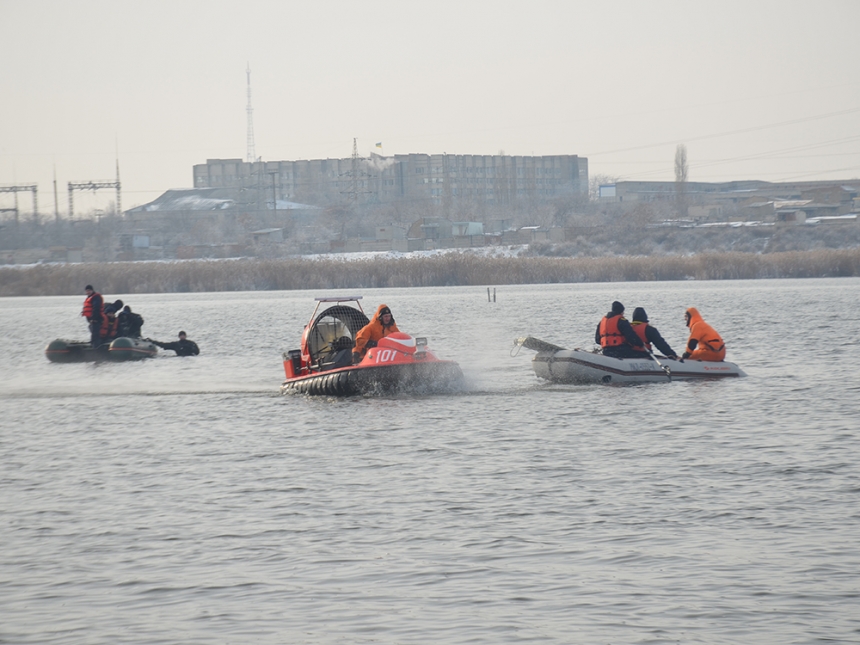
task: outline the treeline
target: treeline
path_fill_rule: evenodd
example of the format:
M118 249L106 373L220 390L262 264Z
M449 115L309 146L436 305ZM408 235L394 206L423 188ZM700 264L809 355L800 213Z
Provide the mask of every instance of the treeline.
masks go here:
M665 256L567 257L488 257L466 252L431 256L350 260L346 258L313 260L298 258L271 260L239 260L132 263L51 264L12 268L0 267L0 296L78 295L87 283L106 293L144 293L365 288L600 282L832 277L860 276L860 248L786 252L763 254L732 252Z

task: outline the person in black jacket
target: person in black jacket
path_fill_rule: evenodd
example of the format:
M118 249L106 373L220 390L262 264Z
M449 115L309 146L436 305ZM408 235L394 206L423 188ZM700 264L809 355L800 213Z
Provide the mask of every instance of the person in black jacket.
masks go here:
M123 337L138 338L141 336L141 329L144 322L143 317L136 313L133 313L131 307L126 305L117 317L118 323L118 335Z
M616 300L612 305L612 309L601 320L597 327L595 335L595 343L600 344L604 355L619 358L638 358L644 356L644 343L634 331L630 324L624 317L624 305Z
M661 335L657 329L649 324L649 320L643 307L638 307L634 309L631 326L634 332L646 344L640 355L647 355L646 347L650 351L649 344L655 346L664 355L669 358L678 359L678 357Z
M152 340L151 342L160 348L175 351L177 356L191 356L199 354L199 349L196 343L186 338L186 331L180 331L178 335L179 340L171 343L160 343L162 342Z

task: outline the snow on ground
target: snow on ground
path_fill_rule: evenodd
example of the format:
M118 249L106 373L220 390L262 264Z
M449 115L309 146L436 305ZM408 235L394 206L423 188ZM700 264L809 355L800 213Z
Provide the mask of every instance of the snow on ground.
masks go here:
M529 245L510 245L502 246L439 249L431 250L405 252L389 251L315 254L286 256L274 260L300 259L314 261L339 261L343 262L369 260L378 258L387 259L435 257L459 253L476 255L482 257L518 257L527 249ZM240 261L256 258L242 257L139 260L134 262L143 263L168 263ZM70 263L63 261L41 260L35 263L23 264L1 264L0 268L25 269L47 264L57 265ZM99 264L121 263L125 264L132 261L115 261L111 262L100 262Z
M470 254L482 257L517 257L527 250L528 245L511 245L507 246L499 246L439 249L403 252L395 251L357 252L345 253L333 253L317 254L298 256L303 259L312 260L341 261L354 261L374 259L378 258L389 259L434 257L455 254Z

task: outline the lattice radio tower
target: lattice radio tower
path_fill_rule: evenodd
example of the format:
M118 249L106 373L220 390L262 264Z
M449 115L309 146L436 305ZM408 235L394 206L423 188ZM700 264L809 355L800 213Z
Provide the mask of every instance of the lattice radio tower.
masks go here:
M256 162L257 158L255 152L255 144L253 122L253 112L251 98L251 75L249 63L246 70L247 78L247 146L246 161L250 163Z
M350 176L349 191L343 191L348 197L349 201L353 204L357 203L361 195L367 194L371 191L364 189L362 185L366 179L372 176L362 169L363 158L359 156L357 145L357 139L353 138L353 148L351 160L351 167L350 171L344 174Z

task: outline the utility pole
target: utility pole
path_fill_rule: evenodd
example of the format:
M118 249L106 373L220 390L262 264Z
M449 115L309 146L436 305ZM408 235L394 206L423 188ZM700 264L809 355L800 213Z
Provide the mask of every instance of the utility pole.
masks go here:
M120 173L118 159L117 155L116 164L116 200L117 198L116 207L116 215L120 216L122 212L121 205L121 192Z
M276 177L278 173L277 171L268 171L272 178L273 202L273 214L277 217L277 198L276 181Z
M687 158L687 150L685 144L679 144L676 148L675 161L675 196L677 213L680 218L686 218L688 214L687 191L687 186L689 170Z
M249 63L248 62L246 71L247 77L247 144L246 161L253 164L257 159L255 152L255 146L253 122L253 112L251 98L251 75Z
M351 163L351 185L350 198L353 203L357 202L358 197L359 179L358 181L359 171L359 157L357 147L357 138L354 138L353 143L353 147Z
M53 185L54 197L55 217L55 221L59 222L58 197L57 186L56 173L56 169L54 166L53 173Z

